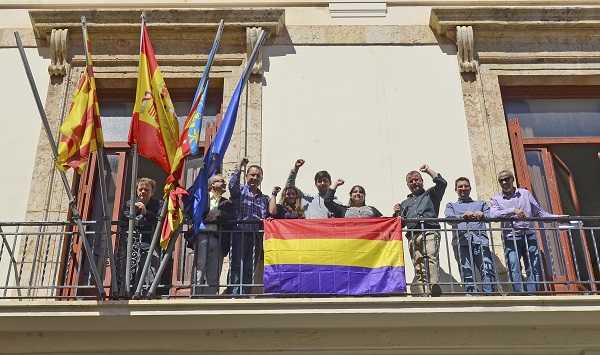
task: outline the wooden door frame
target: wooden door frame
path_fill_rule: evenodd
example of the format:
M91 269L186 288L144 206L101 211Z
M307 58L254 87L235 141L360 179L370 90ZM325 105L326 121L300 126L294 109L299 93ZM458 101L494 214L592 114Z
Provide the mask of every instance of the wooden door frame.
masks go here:
M547 137L525 138L523 136L518 117L508 117L507 122L512 153L515 164L515 169L519 185L527 188L531 191L531 181L528 170L525 154L526 150L541 150L544 169L546 174L547 183L551 206L553 214L563 214L562 204L560 196L554 163L555 160L568 171L570 171L564 162L555 154L551 150L552 146L567 144L577 145L584 144L600 144L600 137ZM567 232L562 231L560 234L562 253L566 256L565 261L568 279L574 281L578 281L578 279L572 255L572 250ZM595 291L597 287L593 279L593 269L591 263L591 257L586 239L583 235L582 240L585 257L585 262L590 279L591 288ZM572 176L569 179L569 185L570 192L574 200L575 207L578 214L580 213L580 206ZM569 289L576 291L581 291L581 284L575 285L571 284Z
M553 165L548 163L548 149L545 147L540 147L538 143L530 145L524 137L522 131L518 117L507 117L507 125L517 181L518 186L528 189L529 191L533 191L532 184L526 157L526 152L527 148L534 150L540 150L548 187L552 212L556 214L562 214L560 198L556 182L556 177ZM546 270L546 277L551 279L554 283L549 287L558 292L578 291L578 287L568 281L577 281L577 276L569 242L567 234L564 231L559 233L560 242L566 269L566 276L560 276L554 275ZM537 237L540 248L540 252L545 254L546 250L546 240L541 237L541 233L537 232Z

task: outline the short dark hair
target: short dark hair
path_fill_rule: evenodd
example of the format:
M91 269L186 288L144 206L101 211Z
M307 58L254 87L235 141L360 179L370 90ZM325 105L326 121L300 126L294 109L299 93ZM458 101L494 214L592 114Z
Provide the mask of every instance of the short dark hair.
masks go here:
M259 165L253 164L254 165L249 165L246 170L246 174L248 174L249 170L253 168L258 169L260 171L261 175L265 175L263 173L263 169Z
M470 180L466 177L460 177L455 180L455 188L456 188L459 181L466 181L469 185L470 187L471 183L470 185Z
M314 179L315 183L318 181L323 179L326 178L331 182L331 178L330 174L326 171L322 170L324 171L318 171L315 175Z
M415 170L411 170L413 171L409 171L406 175L406 179L408 182L408 178L412 176L416 176L417 175L422 178L422 176L420 172Z

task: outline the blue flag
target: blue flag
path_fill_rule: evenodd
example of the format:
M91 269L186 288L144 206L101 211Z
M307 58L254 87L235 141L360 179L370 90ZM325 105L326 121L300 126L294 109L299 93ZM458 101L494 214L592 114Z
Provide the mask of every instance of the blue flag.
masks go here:
M192 227L195 234L205 228L203 220L208 204L208 178L216 173L221 165L232 136L236 121L240 101L243 90L256 60L258 54L258 50L266 38L264 30L259 36L255 46L239 81L235 88L224 116L215 136L204 157L204 165L201 170L194 183L188 190L189 195L184 198L184 202L186 214L192 218Z

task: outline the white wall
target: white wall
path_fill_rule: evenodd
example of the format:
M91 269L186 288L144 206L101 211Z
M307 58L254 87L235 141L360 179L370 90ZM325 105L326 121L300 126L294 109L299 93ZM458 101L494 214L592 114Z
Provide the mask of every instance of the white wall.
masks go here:
M350 187L355 184L364 185L367 193L367 204L374 205L386 215L391 215L393 205L405 198L409 191L405 183L405 174L426 162L450 182L441 209L457 196L453 190L453 180L459 176L474 178L456 56L444 54L438 46L300 46L294 47L272 46L264 49L269 61L263 91L263 124L262 161L265 173L263 189L268 194L274 185L283 185L295 158L304 158L306 162L299 175L297 185L304 190L314 190L313 178L316 171L324 169L329 171L334 179L342 177L347 183L339 189L338 196L345 202ZM446 249L440 251L442 265L446 264ZM426 178L426 187L431 186L431 180ZM411 264L407 254L406 265Z
M0 195L3 201L0 205L0 221L24 221L32 174L35 170L34 163L34 158L40 132L41 124L38 112L17 48L1 48L0 53L0 77L4 79L0 88L0 98L3 112L0 116L0 129L2 136L0 140L0 162L3 170L0 176ZM26 49L27 56L35 78L42 102L45 102L49 81L47 69L50 61L40 57L36 48Z

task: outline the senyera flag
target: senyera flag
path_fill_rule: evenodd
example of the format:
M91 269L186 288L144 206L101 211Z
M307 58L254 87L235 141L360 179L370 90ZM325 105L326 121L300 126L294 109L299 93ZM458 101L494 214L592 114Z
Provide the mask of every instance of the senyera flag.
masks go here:
M58 154L56 162L57 169L65 170L72 167L77 173L81 174L85 169L91 153L97 149L97 146L103 144L103 137L95 84L93 66L89 49L89 40L85 37L85 43L88 48L88 53L86 66L84 71L81 76L73 96L69 112L60 128L61 136L58 146Z
M301 294L366 295L402 293L406 291L406 283L400 218L386 218L291 220L264 220L264 293Z
M129 133L129 145L137 144L139 155L155 162L166 174L171 174L179 139L179 127L174 107L166 85L158 66L145 23L142 23L142 31L140 47L140 55L136 96L133 115ZM163 225L161 241L161 246L165 249L172 233L183 222L183 214L178 202L178 196L186 194L185 190L178 188L172 183L167 183L164 192L168 210L166 221Z

